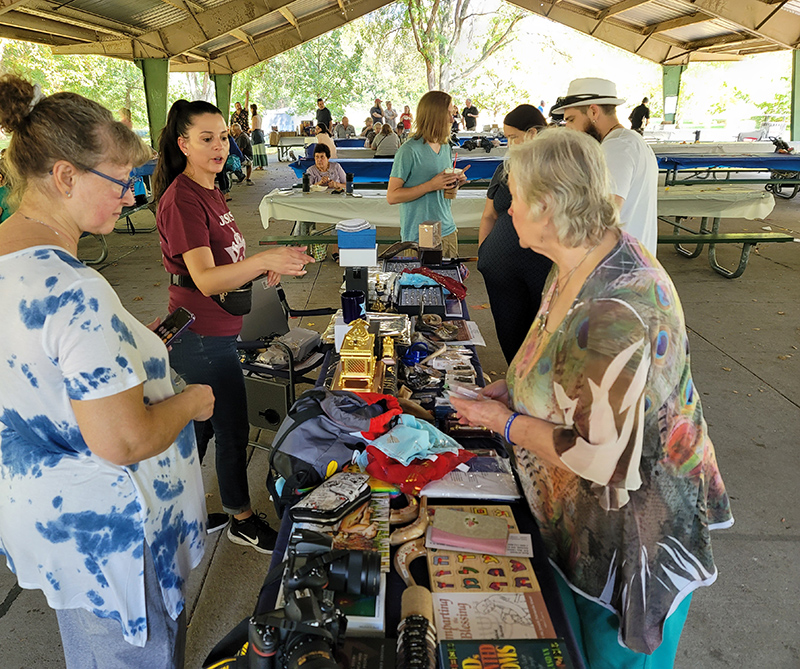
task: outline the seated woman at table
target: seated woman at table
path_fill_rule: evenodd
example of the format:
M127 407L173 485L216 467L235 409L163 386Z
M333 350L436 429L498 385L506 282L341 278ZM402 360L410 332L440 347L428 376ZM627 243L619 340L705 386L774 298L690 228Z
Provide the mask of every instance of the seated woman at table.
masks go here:
M500 164L490 183L479 230L478 269L484 277L498 339L506 362L510 363L526 336L540 305L544 286L552 264L550 259L530 249L521 247L509 213L511 200L505 164ZM512 146L535 136L538 130L548 126L541 112L530 104L523 104L515 108L504 118L503 131Z
M326 144L317 143L314 152L314 156L315 164L307 169L306 174L309 176L311 185L318 184L323 185L335 189L341 189L345 188L346 176L343 169L339 163L330 162L330 150Z
M328 147L331 158L337 158L337 151L336 146L328 130L322 123L316 125L315 129L317 144L322 144Z
M393 157L400 146L400 141L396 133L392 129L388 123L382 125L380 134L376 135L372 142L371 147L375 152L375 157Z
M370 117L365 119L365 124L360 133L360 137L367 137L367 135L373 128L373 121Z
M590 668L672 667L693 591L716 580L709 530L730 526L734 521L690 368L687 331L678 295L666 271L634 238L621 230L601 146L586 134L555 128L509 150L511 215L521 243L554 261L537 318L508 371L507 378L487 386L477 400L450 399L464 423L486 426L504 436L513 449L523 488L557 572L562 598Z
M366 135L365 148L372 148L372 144L375 138L381 131L383 127L383 123L377 122L373 124L371 129L367 131Z
M419 241L418 224L425 221L441 221L442 244L444 257L458 257L458 245L456 227L451 211L450 200L445 199L444 190L467 181L464 174L455 175L447 172L453 165L453 157L449 141L452 118L450 110L452 99L450 95L441 91L429 91L421 99L417 108L416 133L404 142L396 154L390 176L387 192L388 204L400 204L401 236L402 241Z

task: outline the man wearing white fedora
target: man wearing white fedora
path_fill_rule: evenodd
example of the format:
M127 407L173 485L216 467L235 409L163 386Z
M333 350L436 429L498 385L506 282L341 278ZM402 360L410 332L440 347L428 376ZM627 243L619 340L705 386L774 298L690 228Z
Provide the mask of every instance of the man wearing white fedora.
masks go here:
M624 127L617 118L616 107L626 101L617 97L616 84L608 80L597 78L582 78L571 81L566 97L560 98L550 114L563 114L567 127L587 133L601 142L612 181L612 190L620 207L620 217L624 230L639 240L643 247L655 256L657 244L657 199L658 167L654 153L639 134Z

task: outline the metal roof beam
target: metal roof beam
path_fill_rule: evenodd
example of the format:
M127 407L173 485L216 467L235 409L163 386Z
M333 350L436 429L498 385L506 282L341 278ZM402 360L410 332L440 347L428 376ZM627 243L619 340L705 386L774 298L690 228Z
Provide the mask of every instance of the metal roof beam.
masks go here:
M598 12L595 17L597 21L602 21L606 18L623 12L649 2L652 0L622 0L622 1L608 7Z
M341 26L349 21L369 13L387 4L390 0L356 0L348 3L348 15L345 20L338 5L297 21L303 32L302 39L295 27L289 24L260 36L254 37L252 45L240 45L217 54L212 54L214 58L206 64L189 63L173 63L170 71L207 71L211 74L230 72L239 72L260 62L268 60L290 49Z
M755 41L761 41L758 37L749 35L735 34L707 38L683 43L683 47L688 50L695 50L704 49L709 47L730 48L742 44Z
M695 24L712 20L711 16L698 12L690 15L681 16L646 26L640 31L644 35L651 35Z
M742 0L722 2L718 0L680 0L681 5L693 11L701 11L715 18L722 19L737 26L742 30L754 35L760 36L786 49L794 48L800 41L800 16L784 10L775 12L774 8L758 0Z
M29 0L0 0L0 15L4 14L21 6L25 4Z
M82 46L60 48L53 52L61 54L83 54L96 53L124 58L158 58L171 57L201 47L206 43L233 30L242 28L262 16L290 4L292 0L233 0L227 3L187 17L160 30L148 32L132 40L118 40L104 41Z
M99 36L96 31L70 25L66 23L33 16L15 11L0 15L0 25L4 25L67 38L84 42L95 42Z
M51 34L38 32L14 27L0 27L0 38L43 44L55 47L60 45L73 44L74 42L70 39Z
M650 36L644 41L638 27L634 28L620 20L613 18L598 23L596 12L574 11L575 6L568 2L551 3L546 0L509 0L510 3L534 14L548 18L585 34L589 34L602 41L657 63L662 63L673 54L686 51L677 42L666 35L657 34ZM688 54L683 61L688 61Z
M130 38L133 33L126 33L100 24L84 21L71 16L48 12L33 8L20 6L15 11L37 17L54 21L59 21L73 26L95 31L99 33L111 35L115 37Z

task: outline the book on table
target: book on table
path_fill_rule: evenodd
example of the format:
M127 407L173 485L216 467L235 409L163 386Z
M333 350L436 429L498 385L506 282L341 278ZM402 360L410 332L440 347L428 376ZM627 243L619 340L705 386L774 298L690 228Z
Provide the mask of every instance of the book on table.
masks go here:
M437 635L441 641L459 639L553 639L556 635L531 562L528 558L489 554L467 549L447 550L429 547L427 557ZM459 507L428 507L434 518L440 509L447 508L506 520L509 533L518 534L518 529L511 508L505 505Z
M522 669L573 669L573 664L563 639L481 639L443 641L438 642L439 669L482 669L512 667Z

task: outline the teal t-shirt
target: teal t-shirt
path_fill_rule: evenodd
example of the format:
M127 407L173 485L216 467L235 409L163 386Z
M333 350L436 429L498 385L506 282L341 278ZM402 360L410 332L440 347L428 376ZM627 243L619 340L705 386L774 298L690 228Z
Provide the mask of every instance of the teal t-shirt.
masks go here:
M422 138L407 140L397 151L390 176L402 179L405 187L414 187L426 182L452 165L453 158L450 145L441 145L438 155ZM441 221L442 236L452 234L456 228L451 212L451 202L444 198L444 190L429 192L416 200L400 204L401 235L402 241L418 241L418 225L427 221Z
M10 216L12 212L7 202L7 198L9 190L8 186L0 186L0 211L0 224Z

